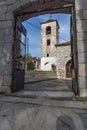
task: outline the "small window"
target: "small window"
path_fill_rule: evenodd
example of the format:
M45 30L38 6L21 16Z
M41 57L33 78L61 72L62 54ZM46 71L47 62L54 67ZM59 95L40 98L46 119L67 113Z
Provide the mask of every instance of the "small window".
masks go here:
M49 54L47 54L47 57L49 57Z
M48 39L47 42L47 46L50 46L50 39Z
M51 27L49 26L47 27L46 28L46 34L51 34Z

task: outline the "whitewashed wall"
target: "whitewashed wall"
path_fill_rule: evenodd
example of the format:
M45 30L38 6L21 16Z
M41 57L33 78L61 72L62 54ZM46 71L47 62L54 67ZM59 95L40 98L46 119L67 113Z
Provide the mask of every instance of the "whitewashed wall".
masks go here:
M56 66L56 57L43 57L45 58L41 58L41 70L47 71L51 71L52 69L52 64L55 64ZM47 63L47 64L46 65L46 63Z

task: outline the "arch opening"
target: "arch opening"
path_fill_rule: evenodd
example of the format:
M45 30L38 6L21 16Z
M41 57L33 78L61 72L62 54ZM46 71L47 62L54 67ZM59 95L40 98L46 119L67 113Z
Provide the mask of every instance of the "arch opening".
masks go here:
M38 16L42 14L50 14L48 13L52 14L57 13L55 14L59 13L72 14L72 9L74 6L74 1L73 0L69 1L71 0L67 0L62 2L58 1L59 2L55 1L50 3L51 2L48 2L44 1L46 2L42 1L41 3L35 2L29 3L29 5L26 5L19 9L14 12L15 18L19 18L21 22L22 22L28 19L29 18L36 16Z

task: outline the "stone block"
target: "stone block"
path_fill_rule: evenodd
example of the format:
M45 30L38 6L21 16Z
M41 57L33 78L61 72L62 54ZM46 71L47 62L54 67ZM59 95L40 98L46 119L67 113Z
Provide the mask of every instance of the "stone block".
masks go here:
M78 63L83 63L87 62L87 52L79 52L78 55Z
M5 28L5 34L8 35L13 35L14 33L14 32L13 28Z
M77 33L77 40L79 41L82 40L80 41L87 40L87 33L85 32L79 32L81 33Z
M9 12L2 14L0 17L0 21L9 20L13 19L13 15L12 12L7 13Z
M6 0L6 4L9 5L9 4L13 4L17 1L15 0Z
M12 43L13 41L13 35L5 35L1 37L0 38L0 43Z
M87 97L87 89L80 89L80 91L79 96L82 97Z
M79 41L77 42L77 46L78 52L86 52L87 50L87 40L83 41Z
M3 84L5 85L3 86L11 86L12 84L12 75L4 75L3 80L4 80Z
M78 82L80 90L81 89L87 89L87 77L78 77Z
M84 19L87 19L87 9L85 10L83 10Z
M0 29L3 28L3 29L6 28L13 27L13 21L11 20L7 20L9 21L4 21L0 22Z
M4 118L1 122L0 125L0 130L11 130L11 128L9 120L8 120Z
M20 1L18 1L13 4L8 5L8 12L12 12L18 8L22 6L21 5Z
M12 73L12 64L10 63L11 64L6 64L3 60L3 63L0 63L0 74L3 75L11 75Z
M29 4L29 0L23 1L25 0L20 0L21 5L28 4ZM31 0L30 1L31 3ZM33 0L33 1L34 1L35 0Z
M0 1L0 6L5 5L5 1Z
M0 75L0 86L4 85L3 84L3 77L4 76Z
M76 10L85 9L87 9L87 0L75 0L75 2Z
M76 13L76 20L80 20L84 18L83 10L77 10Z
M3 35L5 35L5 30L4 29L0 29L0 36Z
M77 20L76 24L77 26L77 32L82 32L87 31L87 27L86 29L87 25L87 20Z
M14 19L13 18L13 13L11 12L5 14L6 18L5 16L6 20Z
M7 6L6 5L2 5L1 7L0 5L0 15L3 14L6 12L7 12ZM1 17L2 16L0 16L0 17Z
M87 63L82 63L84 64L78 64L78 73L80 77L85 76L87 76Z
M2 14L0 17L0 21L6 20L5 19L5 14Z
M4 44L3 53L7 53L8 56L9 54L11 59L12 55L11 57L12 50L12 44L10 43L6 44L5 42Z
M10 86L0 86L0 93L3 93L7 94L11 93L11 91ZM7 130L9 129L4 129Z

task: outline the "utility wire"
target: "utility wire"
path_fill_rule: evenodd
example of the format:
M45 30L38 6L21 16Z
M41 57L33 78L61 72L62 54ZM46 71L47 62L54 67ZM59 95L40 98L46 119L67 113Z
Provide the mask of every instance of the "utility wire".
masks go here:
M33 24L28 21L26 21L27 23L40 30L41 30L39 27Z
M39 27L33 24L28 21L26 21L28 24L40 30L41 30ZM65 39L59 36L59 40L60 39L64 41L69 41ZM54 36L55 36L55 35L54 34Z

